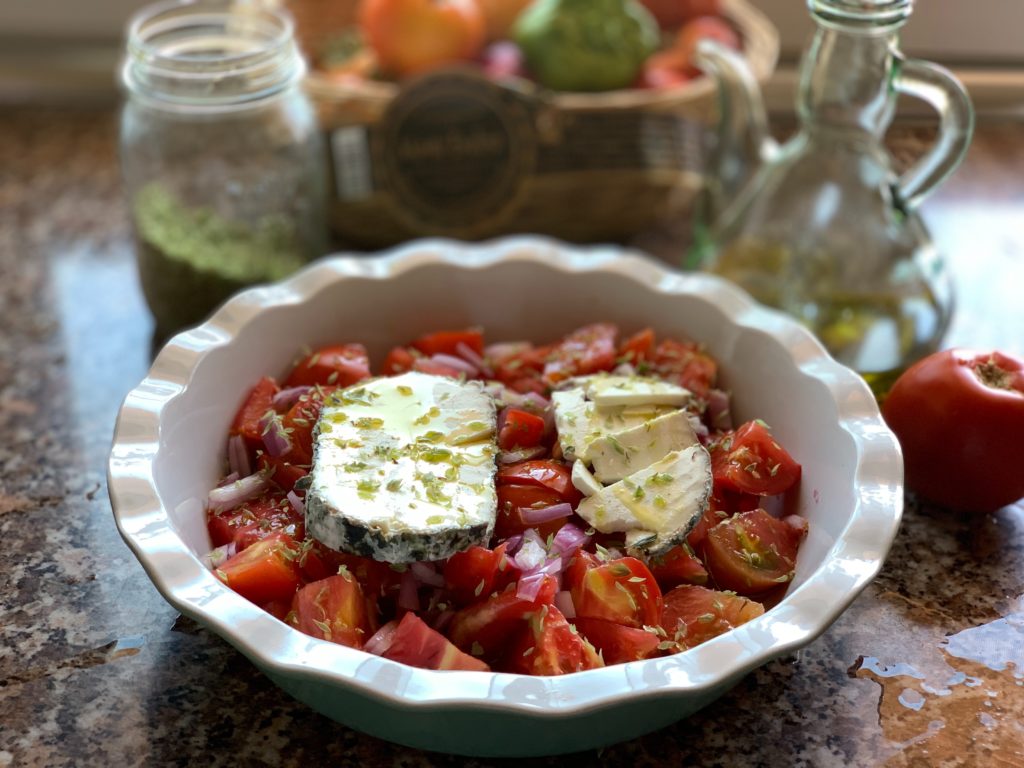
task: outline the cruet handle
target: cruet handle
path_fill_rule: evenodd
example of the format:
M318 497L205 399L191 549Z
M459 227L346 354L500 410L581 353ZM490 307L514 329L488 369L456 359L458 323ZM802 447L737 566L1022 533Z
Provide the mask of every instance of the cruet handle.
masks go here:
M940 116L939 136L933 148L900 178L896 189L901 205L908 209L914 208L958 167L970 144L974 128L974 110L966 90L950 71L934 63L913 59L897 59L894 87L897 91L922 100L933 106Z

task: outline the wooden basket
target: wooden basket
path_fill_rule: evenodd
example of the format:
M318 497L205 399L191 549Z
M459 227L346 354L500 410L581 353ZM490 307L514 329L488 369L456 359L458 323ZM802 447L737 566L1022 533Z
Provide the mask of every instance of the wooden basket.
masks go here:
M517 232L539 233L577 242L623 240L670 219L687 216L703 180L705 139L716 114L715 86L709 78L700 78L675 89L625 90L593 94L550 92L522 79L495 83L469 67L439 71L400 84L373 80L337 81L313 70L305 82L328 140L331 158L330 219L336 235L354 246L379 248L425 235L480 239ZM356 22L358 0L290 0L286 4L295 19L298 39L310 57L333 37ZM741 35L745 56L759 81L772 74L778 55L778 33L769 21L745 0L723 0L723 12Z

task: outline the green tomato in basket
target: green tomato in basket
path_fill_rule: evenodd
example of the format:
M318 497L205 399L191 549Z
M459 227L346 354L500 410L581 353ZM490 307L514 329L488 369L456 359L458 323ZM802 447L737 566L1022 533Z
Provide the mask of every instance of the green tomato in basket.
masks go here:
M637 0L537 0L520 15L515 27L515 39L523 52L526 63L542 85L556 90L569 91L603 91L629 87L637 78L647 57L657 49L659 42L658 24L652 16Z

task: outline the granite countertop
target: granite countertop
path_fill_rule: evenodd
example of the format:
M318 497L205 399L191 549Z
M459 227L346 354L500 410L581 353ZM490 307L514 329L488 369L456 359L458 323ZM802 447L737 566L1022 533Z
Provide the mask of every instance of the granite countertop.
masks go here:
M105 461L118 403L148 368L151 323L138 288L115 154L115 119L111 111L6 110L0 118L0 694L0 766L167 765L491 765L489 761L422 753L352 732L289 698L220 638L179 615L163 601L116 532L105 490ZM824 765L1024 765L1024 503L987 516L968 517L911 505L882 574L824 635L797 653L761 667L711 706L681 723L630 742L576 755L516 763L540 766L631 765L819 766ZM965 166L924 208L935 238L951 262L960 292L959 311L947 343L1024 351L1024 124L983 124ZM911 131L901 135L900 146L912 154L922 144Z

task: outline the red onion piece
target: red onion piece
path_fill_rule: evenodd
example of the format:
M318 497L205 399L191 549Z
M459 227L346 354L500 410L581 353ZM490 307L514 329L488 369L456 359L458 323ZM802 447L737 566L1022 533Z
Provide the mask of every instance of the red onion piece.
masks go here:
M478 368L465 360L459 357L442 353L438 353L433 355L430 359L434 362L450 367L465 373L469 376L474 377L480 374Z
M525 573L530 573L541 567L547 560L548 554L544 544L536 530L531 528L524 533L522 543L514 559L514 563L517 568Z
M567 523L554 535L552 543L552 551L562 556L563 560L568 561L577 550L589 543L591 537L585 533L582 529L572 523Z
M263 442L269 455L276 458L283 456L290 452L292 448L291 440L284 427L280 416L272 411L264 415L260 422Z
M222 545L209 552L206 557L210 568L216 569L231 557L235 555L237 551L237 546L235 542L229 542L228 544Z
M536 599L543 584L547 576L542 573L535 573L522 576L518 581L516 595L521 599L532 602Z
M547 448L543 446L534 446L536 447L519 449L511 451L502 451L497 454L497 461L500 464L512 464L540 457L547 453Z
M510 559L517 553L523 542L523 534L516 534L505 540L506 546L505 554Z
M710 436L710 432L708 428L698 416L691 414L688 417L691 425L700 442L704 444Z
M287 499L296 513L303 515L305 514L305 507L304 500L293 490L287 494Z
M413 562L410 566L410 570L417 581L425 585L433 587L444 587L445 583L444 577L436 571L432 565L424 562Z
M241 476L237 471L233 471L228 475L221 479L218 483L217 487L223 487L231 484L238 481Z
M494 343L484 348L484 357L490 361L501 360L522 354L522 353L531 349L533 345L528 342L503 342L499 343Z
M707 405L707 418L712 430L728 430L733 428L733 423L730 408L730 399L728 394L722 390L718 389L711 389L708 396Z
M303 396L309 393L313 387L303 385L284 389L277 393L272 399L272 405L275 410L279 412L284 412L288 410Z
M234 435L229 438L228 443L228 461L229 469L232 473L236 473L240 477L246 476L252 473L252 467L249 455L249 451L244 439L241 435Z
M570 591L560 591L555 595L554 604L566 619L572 619L576 617L576 612Z
M366 641L362 649L370 654L381 655L390 647L399 624L399 620L392 620L384 625Z
M494 377L493 371L484 358L479 355L478 353L463 342L458 342L455 349L458 355L477 368L479 372L488 378Z
M420 607L418 591L418 583L412 571L408 569L402 576L397 603L399 608L411 611L418 611Z
M537 509L529 508L521 509L521 515L524 522L531 525L541 524L550 521L568 517L573 514L573 508L571 504L564 502Z
M210 491L208 498L208 508L216 512L236 507L244 502L260 495L269 488L269 480L261 473L255 473L236 481L230 485L217 488Z
M636 374L636 369L632 364L627 362L628 363L621 363L612 370L612 375L632 376Z

